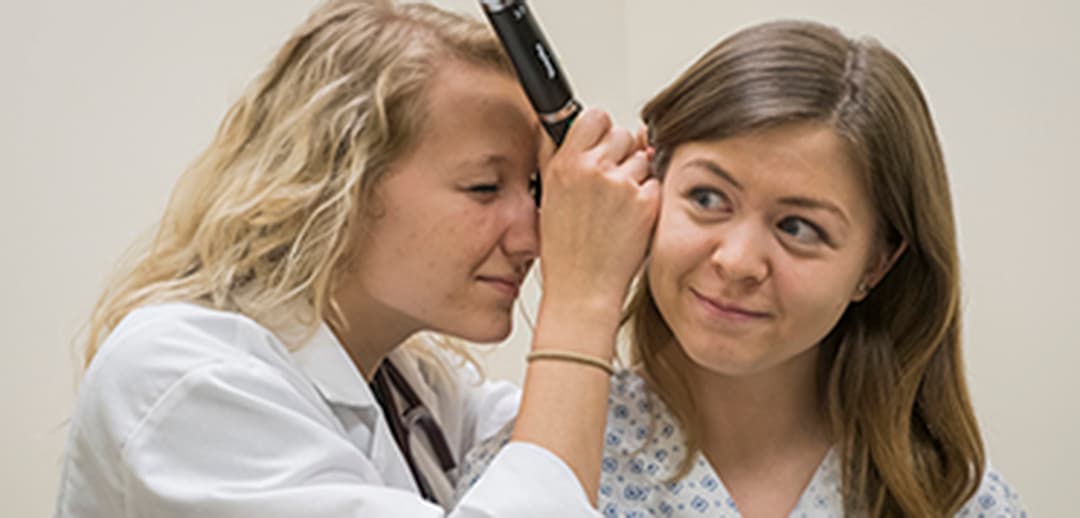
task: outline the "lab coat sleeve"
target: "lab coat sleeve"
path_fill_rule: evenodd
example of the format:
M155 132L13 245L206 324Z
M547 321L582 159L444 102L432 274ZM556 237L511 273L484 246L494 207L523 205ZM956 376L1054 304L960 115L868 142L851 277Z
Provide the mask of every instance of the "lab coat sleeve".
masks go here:
M410 492L384 486L370 461L335 430L325 414L276 371L256 361L242 362L217 362L189 371L162 395L122 448L127 516L179 517L184 516L231 517L441 517L448 513ZM448 516L456 518L503 517L596 516L570 469L554 455L534 445L516 444L500 453L472 490Z
M591 506L583 489L572 470L558 457L542 447L524 442L511 442L497 454L487 470L464 496L451 516L460 517L501 517L505 516L524 517L600 517L599 513Z
M494 455L486 469L475 481L459 501L457 511L462 516L500 516L559 517L600 516L589 502L584 490L568 465L550 451L534 444L523 442L509 442ZM465 433L463 451L468 452L477 446L504 434L508 438L512 423L520 405L521 389L507 381L487 380L466 364L464 377L459 370L459 386L467 387L466 419L472 422Z

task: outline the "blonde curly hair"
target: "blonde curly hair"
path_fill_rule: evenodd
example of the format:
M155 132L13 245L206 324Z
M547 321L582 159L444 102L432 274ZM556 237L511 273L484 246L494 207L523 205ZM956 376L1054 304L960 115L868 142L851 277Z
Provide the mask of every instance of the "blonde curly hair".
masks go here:
M354 252L352 239L389 164L412 145L424 116L426 83L440 63L450 58L513 75L512 68L492 32L481 22L425 4L397 4L390 0L331 0L319 6L279 50L273 60L228 111L214 139L186 171L176 187L149 247L103 291L91 314L85 346L85 367L89 365L105 337L127 313L142 305L171 301L187 301L244 314L273 330L299 323L310 334L324 320L343 326L343 317L332 296Z

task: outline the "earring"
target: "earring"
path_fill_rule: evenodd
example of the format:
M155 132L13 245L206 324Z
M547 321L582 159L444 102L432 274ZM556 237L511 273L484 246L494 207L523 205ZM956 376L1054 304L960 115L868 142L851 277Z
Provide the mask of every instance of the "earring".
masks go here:
M857 290L859 294L863 295L867 294L869 290L869 287L865 279L858 284L857 289Z

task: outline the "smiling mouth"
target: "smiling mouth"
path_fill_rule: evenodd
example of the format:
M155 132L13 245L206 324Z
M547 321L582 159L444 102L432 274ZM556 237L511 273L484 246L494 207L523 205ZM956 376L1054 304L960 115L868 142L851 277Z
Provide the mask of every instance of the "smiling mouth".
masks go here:
M520 290L521 280L507 278L487 276L481 276L477 279L492 287L498 291L513 298L517 297Z
M719 301L706 296L691 288L690 291L694 296L706 309L709 313L729 320L742 321L753 321L766 319L771 317L771 314L764 312L750 310L736 305Z

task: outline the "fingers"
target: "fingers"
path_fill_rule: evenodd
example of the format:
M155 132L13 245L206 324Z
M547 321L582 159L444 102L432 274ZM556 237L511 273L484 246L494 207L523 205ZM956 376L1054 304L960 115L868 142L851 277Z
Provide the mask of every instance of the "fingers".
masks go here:
M657 206L661 196L661 185L658 179L654 177L648 177L641 185L639 192L645 199L656 200Z
M552 146L541 144L541 173L545 183L566 175L576 175L584 171L602 173L610 178L619 178L635 185L642 185L651 175L649 164L651 157L642 145L647 135L643 128L635 133L613 124L607 113L597 109L587 109L576 120L562 145L554 153L553 158L550 154Z
M645 151L650 162L655 157L656 151L649 141L649 128L645 124L641 124L638 129L635 135L639 148Z
M612 174L616 176L624 178L636 184L640 185L650 179L650 172L648 156L645 151L639 149L615 168Z
M583 151L595 147L609 132L613 124L610 117L606 112L593 108L586 108L574 121L561 147L573 152Z
M600 153L599 160L613 164L620 163L636 150L645 149L647 136L644 126L635 134L615 125L607 112L594 108L586 108L575 120L560 148L568 153L575 153L590 150ZM551 142L545 142L542 147L546 148Z
M605 138L597 147L601 149L602 159L608 159L613 165L623 162L632 153L637 149L635 142L635 137L628 131L620 127L612 126Z

